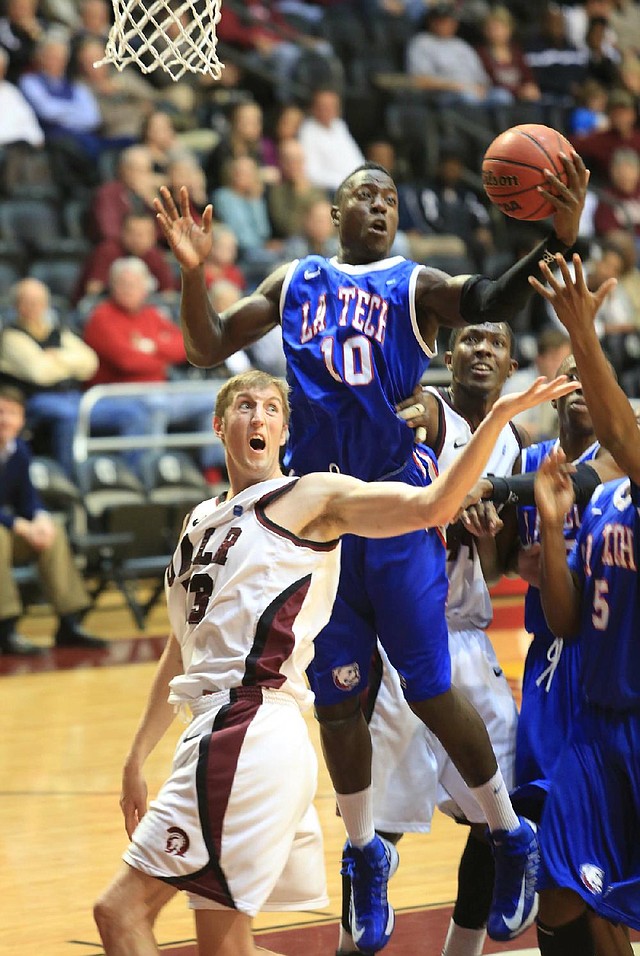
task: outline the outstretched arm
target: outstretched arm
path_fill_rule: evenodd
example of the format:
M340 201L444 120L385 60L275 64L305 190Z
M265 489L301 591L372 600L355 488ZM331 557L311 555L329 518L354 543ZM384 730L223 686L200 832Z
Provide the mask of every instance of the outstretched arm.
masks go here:
M481 474L502 429L510 419L523 410L573 391L579 386L562 376L550 382L540 378L525 392L502 396L476 430L467 446L448 469L425 488L417 488L398 482L380 482L368 483L344 476L313 474L301 478L292 492L276 501L268 510L273 520L304 538L320 541L332 540L347 532L374 538L390 537L429 527L446 525L456 517L469 490ZM297 511L292 514L292 503Z
M439 273L431 277L425 272L419 277L416 298L419 325L426 342L431 343L434 336L434 323L451 327L487 322L510 321L530 299L529 275L538 274L538 263L570 248L576 241L588 186L589 173L578 153L572 152L571 156L562 156L568 179L567 186L550 171L545 171L547 190L541 189L541 196L553 204L556 211L553 218L553 233L531 252L513 265L506 273L494 280L481 276L444 277Z
M147 758L164 735L174 719L174 707L168 703L169 683L172 678L183 672L183 668L180 648L175 636L171 634L158 664L144 712L137 729L123 768L122 785L120 804L124 816L127 833L130 837L146 811L147 789L143 773L143 767Z
M206 206L200 226L192 219L188 189L181 187L179 211L167 187L160 188L161 197L154 200L157 217L165 237L181 269L182 288L180 318L187 356L191 363L200 367L209 367L219 364L236 352L252 344L279 323L279 296L288 265L280 267L264 280L252 295L245 297L220 315L213 308L206 288L204 266L212 247L212 206Z
M558 255L557 260L563 281L555 277L547 265L541 263L541 272L548 285L544 286L535 277L531 277L531 284L553 307L570 336L573 353L580 376L582 388L597 437L612 455L619 467L636 482L640 484L640 437L634 412L625 393L618 384L610 364L603 351L594 327L594 319L603 301L616 284L614 279L607 280L594 294L587 287L580 257L574 254L575 280L571 275L564 259Z
M580 605L581 594L567 564L565 540L563 531L565 516L574 504L573 488L569 477L564 469L565 457L563 451L559 450L551 453L538 469L535 485L535 493L540 521L541 542L540 589L543 608L548 625L556 636L566 638L577 635L580 628Z

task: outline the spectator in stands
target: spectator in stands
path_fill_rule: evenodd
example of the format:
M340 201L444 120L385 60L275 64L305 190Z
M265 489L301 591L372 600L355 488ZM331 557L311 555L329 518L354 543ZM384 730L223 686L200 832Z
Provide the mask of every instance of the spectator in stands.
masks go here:
M264 196L264 187L256 161L247 155L230 160L224 179L225 185L214 191L212 198L213 206L217 218L232 229L238 242L239 264L246 273L249 269L254 276L267 272L279 258L283 242L273 239L266 200Z
M280 160L281 156L280 149L284 143L298 138L300 128L305 116L303 109L295 103L287 103L280 106L272 126L272 133L263 140L263 148L266 164L281 169Z
M625 55L627 51L636 52L640 50L640 17L637 3L633 0L617 0L610 15L610 23L615 35L617 48Z
M588 52L584 49L579 49L567 39L562 9L553 2L541 8L537 7L539 19L538 29L533 32L525 46L525 60L531 70L545 102L572 107L576 92L587 76Z
M249 99L234 105L229 120L229 128L203 162L209 193L223 185L223 174L230 160L241 157L249 157L255 160L262 172L264 181L275 181L278 177L277 170L267 164L265 141L263 137L263 109L256 103Z
M123 148L139 141L146 120L153 107L156 90L134 69L119 71L111 64L106 63L97 67L93 66L104 56L104 44L91 36L87 36L75 45L73 64L75 74L92 92L98 104L100 115L100 133L105 149Z
M76 50L77 44L88 38L95 40L101 43L103 50L111 27L112 7L108 0L81 0L77 5L79 21L75 27L72 37L72 48Z
M459 102L474 104L484 104L509 101L509 96L503 91L492 88L490 79L476 50L465 40L458 36L459 19L456 6L452 3L438 2L428 7L419 30L408 42L406 50L407 73L413 77L416 87L433 94L437 101L443 105Z
M485 257L494 252L494 242L489 213L477 195L464 180L464 163L459 151L453 148L442 148L436 174L431 182L425 181L401 184L398 188L399 204L399 225L412 241L416 236L459 237L464 248L462 252L472 258L478 270L482 271Z
M199 224L204 210L209 201L206 184L206 178L203 170L195 155L188 151L184 150L175 156L169 163L165 180L175 200L179 202L180 189L183 185L187 187L189 194L191 214L195 222Z
M338 246L336 231L332 221L331 212L331 202L325 196L308 202L303 211L299 231L286 240L282 252L282 261L287 262L310 255L317 255L329 258L337 254Z
M515 102L519 100L533 102L539 101L541 94L532 72L525 60L523 51L519 43L514 38L515 21L509 10L503 6L491 7L482 24L484 41L477 49L486 73L493 86L507 91Z
M98 369L98 358L94 350L68 329L61 326L51 307L49 290L45 284L34 278L27 278L18 282L11 291L15 310L15 320L2 331L0 355L0 381L18 386L26 397L27 420L30 428L36 429L43 425L47 430L53 456L58 460L70 477L74 476L73 442L82 390ZM150 432L151 416L142 402L104 399L95 405L91 419L91 429L101 433L134 436Z
M166 182L170 164L175 160L189 155L195 162L195 158L186 147L181 144L171 115L166 110L156 109L149 113L143 123L140 133L141 144L147 148L151 155L154 172L160 176Z
M44 134L33 109L18 87L5 78L9 62L9 54L5 48L0 46L0 115L2 119L0 126L0 147L19 142L27 143L38 148L44 145Z
M37 16L38 0L6 0L4 15L0 17L0 45L9 53L9 65L7 71L7 79L11 82L17 83L19 79L24 73L32 68L36 45L43 39L45 23Z
M608 182L610 161L614 152L620 148L628 148L640 153L640 128L637 121L637 104L632 94L622 89L616 89L610 93L607 104L607 113L610 127L581 137L573 137L572 142L592 172L592 176L596 183L602 185Z
M155 283L144 262L134 256L115 260L109 271L109 297L98 304L90 315L84 330L84 340L98 354L99 366L90 384L166 382L179 367L186 365L186 355L181 331L149 298ZM154 393L146 394L142 401L153 417L153 432L160 437L171 427L188 428L210 434L213 399L211 395L197 396L192 394ZM200 456L203 469L219 465L224 458L216 444L204 447Z
M305 51L312 51L319 59L318 66L322 69L321 58L338 71L340 66L335 59L330 45L324 39L302 31L293 26L277 9L277 4L263 0L246 0L242 7L223 6L221 19L217 30L221 40L247 55L249 61L274 71L274 93L281 102L288 102L291 98L291 81L294 77L294 72Z
M607 19L603 17L593 17L589 22L586 37L586 44L588 52L587 75L601 82L607 89L611 89L620 84L620 74L621 56L617 49L606 42Z
M25 422L24 401L21 392L12 386L0 386L0 655L33 655L43 652L39 646L29 642L16 632L16 625L23 612L19 591L13 576L13 565L36 559L40 577L59 622L53 640L56 648L72 647L86 649L98 649L108 646L106 641L89 634L80 627L79 618L92 604L76 565L64 529L47 514L31 481L29 470L31 455L28 445L20 437Z
M584 136L596 131L604 130L609 128L609 120L606 109L608 93L606 88L596 80L588 77L580 86L576 93L575 99L576 105L567 119L568 134L573 137Z
M313 93L307 114L300 128L299 139L304 151L308 178L313 185L325 190L333 192L350 172L364 161L364 156L341 115L342 109L341 97L335 89L321 88Z
M122 223L126 215L132 212L146 212L155 217L153 203L158 187L158 180L153 171L151 155L146 147L136 145L127 148L120 153L117 169L117 178L100 185L96 191L91 204L91 215L93 230L93 237L95 241L110 239L118 241L121 235Z
M121 235L119 241L108 239L95 246L90 253L80 276L77 289L73 299L76 304L84 295L95 296L100 295L106 290L111 266L117 259L133 256L140 258L147 266L156 283L156 291L166 295L169 301L174 299L179 286L178 280L163 249L158 245L155 219L145 212L134 212L126 215L123 221Z
M640 322L631 299L624 287L620 282L627 268L625 256L617 242L609 242L605 240L585 264L584 269L587 286L594 293L610 278L617 279L617 285L607 296L596 316L595 327L600 338L613 336L638 330Z
M101 120L99 106L95 97L86 84L70 79L67 75L70 52L69 43L58 33L49 33L38 43L35 54L35 71L21 75L19 82L20 89L33 108L44 131L48 143L74 147L77 152L94 163L103 147L99 131Z
M205 264L204 269L205 281L208 288L219 281L229 282L243 292L246 287L246 279L242 271L237 264L238 248L237 240L233 231L230 227L222 223L214 223L212 227L212 247L210 255Z
M304 212L311 201L326 198L326 191L311 184L307 174L304 148L297 139L288 139L279 144L279 162L282 178L280 182L270 186L267 192L267 203L274 238L284 239L299 233Z
M581 0L581 2L570 4L562 4L562 11L565 23L565 32L568 40L576 47L583 49L589 46L588 35L591 22L595 19L603 20L606 32L604 38L607 45L610 49L615 49L618 44L618 36L612 22L612 15L615 4L613 0Z
M47 21L61 24L71 30L76 28L79 23L79 19L77 5L73 0L40 0L38 9L40 14L45 17Z
M609 184L600 194L594 217L595 232L598 237L605 238L613 231L628 229L633 234L640 250L640 153L631 148L622 147L615 150L611 157L609 172Z
M620 230L607 233L606 244L617 249L623 259L623 269L618 281L618 286L624 290L632 303L635 324L640 327L640 278L639 257L634 237L628 230Z

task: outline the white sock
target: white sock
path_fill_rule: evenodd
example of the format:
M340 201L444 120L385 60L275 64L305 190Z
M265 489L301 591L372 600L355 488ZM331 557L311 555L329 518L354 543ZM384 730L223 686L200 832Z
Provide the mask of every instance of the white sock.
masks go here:
M336 794L336 799L340 813L350 841L353 846L361 848L373 840L375 835L375 831L373 819L373 806L372 789L371 785L365 789L356 793L344 794Z
M442 952L442 956L481 956L486 934L486 928L476 929L470 929L459 926L451 919L447 935Z
M484 784L478 787L470 788L484 813L490 830L501 830L512 831L519 827L519 820L512 806L508 792L499 767L494 776Z
M337 952L340 953L349 954L358 952L352 937L344 928L341 922L339 926L340 931Z

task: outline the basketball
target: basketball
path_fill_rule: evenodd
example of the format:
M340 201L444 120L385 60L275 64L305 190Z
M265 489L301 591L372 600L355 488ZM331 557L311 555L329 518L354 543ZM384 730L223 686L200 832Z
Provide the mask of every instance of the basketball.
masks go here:
M568 176L558 153L571 156L573 148L566 138L553 128L537 124L525 124L510 128L495 138L486 151L482 165L482 179L485 191L491 202L506 215L515 219L532 221L546 218L554 214L555 209L550 202L540 195L537 186L547 186L543 171L548 168L566 185Z

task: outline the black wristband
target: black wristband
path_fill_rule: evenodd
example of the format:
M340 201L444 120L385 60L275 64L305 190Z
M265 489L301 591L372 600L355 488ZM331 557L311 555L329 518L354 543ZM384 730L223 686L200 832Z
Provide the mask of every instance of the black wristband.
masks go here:
M492 493L490 499L496 505L502 505L517 502L518 498L510 487L508 479L504 477L488 474L486 477L492 486Z
M555 233L551 233L546 241L541 255L541 259L550 266L555 265L555 257L557 253L565 253L571 248L562 242Z
M489 498L495 505L514 504L519 504L523 506L535 506L534 484L536 475L535 471L504 477L489 475L485 476L493 486L493 491ZM596 471L588 463L579 463L576 467L576 472L570 475L574 488L575 498L577 506L585 506L601 480Z

